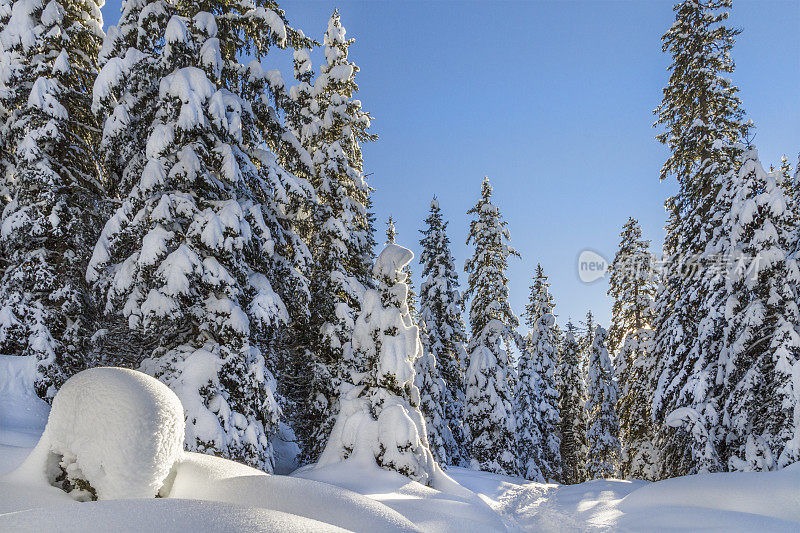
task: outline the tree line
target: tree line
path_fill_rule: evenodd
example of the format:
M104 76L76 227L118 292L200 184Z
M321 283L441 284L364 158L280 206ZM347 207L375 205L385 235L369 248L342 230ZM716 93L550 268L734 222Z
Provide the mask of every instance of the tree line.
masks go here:
M187 448L231 458L271 472L276 435L294 434L302 463L364 457L430 485L437 464L465 466L534 480L572 483L608 476L654 479L701 472L777 469L800 460L800 313L797 309L799 176L783 157L780 168L765 170L760 163L735 85L727 78L734 66L730 54L738 31L725 26L730 0L686 0L675 5L675 22L661 40L673 63L657 115L658 139L671 149L660 178L678 180L679 192L668 200L667 236L659 269L635 219L628 219L611 270L612 323L606 332L589 313L582 324L558 324L548 278L537 265L523 317L526 335L509 303L508 260L518 256L487 177L471 215L468 240L474 251L465 266L467 289L463 294L439 202L434 197L419 240L422 281L418 294L411 282L411 251L398 245L391 220L378 259L375 221L361 147L374 139L370 116L356 97L358 67L348 55L352 43L335 11L319 43L290 24L284 11L272 0L126 0L118 24L104 33L97 1L0 0L0 353L31 357L38 396L51 401L61 384L79 370L101 365L125 366L147 372L173 388L187 411ZM265 67L276 48L293 50L292 81ZM325 61L315 73L310 52L321 47Z

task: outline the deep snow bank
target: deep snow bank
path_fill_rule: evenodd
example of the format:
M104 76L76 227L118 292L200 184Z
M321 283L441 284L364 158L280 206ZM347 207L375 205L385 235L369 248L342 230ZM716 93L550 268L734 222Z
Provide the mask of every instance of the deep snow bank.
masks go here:
M168 481L168 498L197 499L240 504L252 507L271 509L314 519L354 531L389 532L406 532L417 531L412 522L390 508L363 495L328 484L305 479L274 475L270 475L242 464L202 454L188 453L176 464L174 475Z
M89 499L91 495L87 482L101 500L127 498L154 498L182 451L184 432L183 408L176 395L161 382L143 373L128 369L103 367L86 370L70 378L57 393L43 434L36 447L21 467L8 476L8 480L39 484L61 485L67 488L76 499Z
M162 533L211 532L298 532L303 533L332 532L342 532L346 530L311 519L267 509L215 502L157 499L135 501L125 500L89 502L79 504L54 506L34 509L0 516L0 531L35 531L39 533L136 532L150 531Z
M506 526L498 515L476 494L464 488L440 470L436 474L435 489L416 482L398 473L382 469L373 461L357 461L351 459L342 462L304 467L291 475L338 486L364 495L396 511L407 518L422 531L433 533L480 531L486 533L497 531L506 531Z
M674 478L647 485L625 497L618 507L624 515L619 524L634 528L649 524L650 528L665 527L669 524L679 525L699 514L706 514L705 523L718 523L720 528L732 527L738 530L754 528L769 530L800 530L800 464L783 470L772 472L724 473L696 475ZM668 514L652 512L657 508L672 508L673 512Z

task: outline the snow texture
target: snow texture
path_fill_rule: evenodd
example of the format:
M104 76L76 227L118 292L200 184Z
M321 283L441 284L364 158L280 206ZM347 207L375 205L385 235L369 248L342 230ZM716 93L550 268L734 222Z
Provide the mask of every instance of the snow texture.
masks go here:
M362 465L345 462L303 468L291 477L269 475L226 459L188 452L177 461L161 492L166 497L78 503L63 491L31 478L0 477L0 531L35 530L45 532L143 531L350 531L460 533L467 531L537 531L541 532L588 531L706 531L745 532L756 531L795 532L800 525L800 468L793 466L781 471L690 476L654 483L638 481L600 480L574 485L528 483L523 479L452 467L448 476L437 474L439 490L424 486L394 472L381 469L373 462ZM0 375L0 394L21 409L27 405L17 373L9 373L7 364ZM0 465L15 463L16 449L0 439ZM0 419L0 435L4 439L18 426L6 427L6 419ZM34 417L23 427L37 424Z
M155 497L183 448L184 428L183 408L174 393L158 380L137 371L118 368L101 367L84 371L72 377L64 384L55 397L46 428L37 446L22 466L9 477L13 479L53 484L61 469L73 486L88 481L100 500ZM73 488L74 498L89 498L85 489Z

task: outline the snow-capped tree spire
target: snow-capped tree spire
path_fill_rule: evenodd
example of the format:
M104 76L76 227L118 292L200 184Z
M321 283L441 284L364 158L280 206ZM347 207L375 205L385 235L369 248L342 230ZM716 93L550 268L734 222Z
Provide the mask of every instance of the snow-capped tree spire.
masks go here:
M519 255L508 243L510 235L498 208L491 201L492 189L488 177L483 180L481 198L468 213L474 216L466 244L475 244L474 255L466 262L465 270L468 274L468 287L467 296L471 297L470 312L471 337L468 348L469 362L466 378L466 393L464 419L465 439L468 444L473 468L509 475L517 474L515 405L514 401L514 378L508 352L513 341L518 321L508 302L509 289L506 272L509 256Z
M591 310L588 310L585 318L582 323L583 329L583 333L580 338L579 342L581 361L581 371L585 383L588 382L588 366L592 347L594 340L594 330L596 325L594 321L594 316Z
M385 244L394 244L396 239L397 231L396 233L395 223L393 217L390 215L387 221L386 226L386 240Z
M403 268L414 258L411 251L395 244L387 244L376 261L373 272L378 284L377 290L369 289L364 293L361 310L356 319L352 342L353 350L350 362L352 372L345 380L338 418L319 464L351 459L357 461L374 461L383 468L396 471L424 484L432 485L437 466L429 449L425 422L420 409L420 393L414 383L415 376L414 361L422 356L418 328L412 322L406 301L407 289Z
M87 244L94 240L101 224L98 203L104 192L96 152L98 126L92 114L90 92L97 73L97 57L103 36L100 4L93 0L78 0L70 2L6 2L2 7L4 21L0 28L0 49L4 57L0 64L0 160L0 190L4 198L0 234L0 252L5 268L0 270L0 353L32 356L37 361L36 390L41 397L50 400L66 378L91 364L89 350L95 315L82 274L88 260Z

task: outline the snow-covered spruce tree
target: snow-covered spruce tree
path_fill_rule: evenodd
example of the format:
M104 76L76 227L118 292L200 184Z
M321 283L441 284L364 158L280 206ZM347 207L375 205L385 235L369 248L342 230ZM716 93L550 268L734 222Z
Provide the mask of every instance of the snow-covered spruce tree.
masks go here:
M594 340L594 330L596 326L593 314L591 310L588 310L585 319L582 323L583 333L579 339L579 343L581 359L581 369L583 378L585 383L588 382L588 368L592 347Z
M99 147L99 157L103 168L106 190L107 220L117 207L120 199L128 195L139 180L147 160L145 146L158 109L158 85L167 65L159 60L160 41L163 37L170 14L163 0L129 0L123 3L120 18L116 26L109 26L99 54L100 73L95 80L92 96L92 110L98 119L102 132ZM159 343L159 333L131 335L127 319L120 313L104 313L100 318L103 334L96 338L97 364L137 368Z
M619 248L609 269L610 274L608 295L614 299L612 310L612 324L609 330L608 347L614 352L615 376L619 389L617 412L619 418L621 449L619 469L621 477L654 480L657 476L657 459L654 446L654 430L652 420L652 373L654 365L652 346L653 333L651 328L654 297L656 289L654 258L649 250L649 241L643 240L640 226L635 219L630 218L623 227Z
M587 434L588 448L587 474L589 479L617 477L620 450L618 417L615 410L618 393L617 385L613 377L613 369L606 345L607 332L599 325L595 327L594 338L590 354L589 365L588 399L586 405L588 420Z
M798 161L795 167L795 171L793 176L785 181L788 190L787 195L791 212L800 220L800 152L798 155ZM796 260L800 255L800 227L798 227L789 246L791 252ZM791 168L787 164L786 173L791 175Z
M793 170L790 162L787 156L783 155L781 158L781 163L779 169L770 168L770 174L774 175L777 183L782 188L787 204L787 208L791 214L799 218L800 217L796 201L798 192L797 187L798 185L793 177Z
M465 436L473 468L505 475L516 475L518 471L516 451L516 432L513 372L508 353L518 322L508 302L509 291L506 272L509 256L519 254L506 242L511 238L499 210L491 201L492 188L487 177L482 184L481 200L467 212L475 217L471 222L467 244L475 244L474 255L466 261L465 270L468 274L468 290L466 295L471 298L470 311L471 336L468 347L469 363L466 375L466 392L464 412Z
M166 65L159 61L159 40L163 38L170 13L163 0L127 0L123 5L119 21L116 26L109 27L99 54L101 73L94 83L92 108L102 121L103 133L100 147L109 196L113 198L126 196L137 182L147 161L142 147L146 144L150 126L154 123L157 108L153 105L158 99L158 84Z
M621 239L619 247L614 259L609 267L609 288L607 293L613 300L611 325L608 332L608 348L611 354L616 354L622 346L623 338L630 332L651 324L656 285L654 266L655 259L650 250L650 241L642 239L642 230L637 220L631 217L624 225L620 234Z
M139 124L147 130L128 139L146 137L142 169L101 235L86 276L106 298L106 311L123 315L132 331L159 334L159 345L141 365L141 369L159 378L178 394L187 412L187 447L235 459L268 471L272 466L271 437L280 413L274 397L275 384L266 362L284 348L286 328L304 301L305 280L296 267L304 260L304 245L291 227L292 199L310 194L307 187L279 166L265 139L271 114L261 106L270 96L269 74L263 72L257 60L245 67L236 60L239 52L246 49L257 58L263 57L271 45L285 46L288 31L281 13L270 9L271 4L205 1L177 5L162 3L151 9L167 11L168 21L162 35L152 37L157 47L148 50L159 73L157 100L149 103L156 109L151 124ZM127 101L126 92L140 90L136 82L121 88L117 101Z
M519 363L518 406L518 442L521 460L531 466L535 464L546 480L561 479L561 470L559 396L556 380L557 348L558 340L553 311L555 304L549 290L549 283L541 265L537 265L524 318L530 330L526 340L526 349L522 350ZM528 429L535 423L537 429ZM529 479L534 479L529 475L525 475Z
M670 77L662 102L656 110L657 120L665 129L657 138L669 147L671 154L661 169L661 178L677 177L679 193L667 200L668 219L664 250L665 265L657 295L654 328L656 332L655 358L658 362L653 406L658 445L662 458L662 477L722 470L721 389L719 358L723 351L723 333L725 329L725 267L721 265L729 251L722 218L731 208L719 193L721 184L733 177L736 169L737 145L748 129L737 90L728 77L734 66L730 53L738 31L724 26L731 0L687 0L675 5L675 21L662 39L664 51L671 53Z
M561 350L557 374L557 383L559 390L559 408L561 420L561 436L562 482L566 484L580 483L586 480L586 466L587 454L586 436L587 420L585 406L585 386L580 365L580 353L578 344L575 338L575 326L569 321L566 326L565 336Z
M419 391L420 399L420 409L425 420L430 450L438 463L444 465L449 464L450 458L448 451L456 448L454 437L444 418L444 402L447 392L445 383L441 376L435 356L431 351L428 332L424 324L418 324L418 319L415 307L416 297L412 281L412 272L409 264L402 269L407 287L406 304L413 323L418 325L422 351L420 356L414 361L415 375L414 383ZM393 217L391 215L387 222L385 245L395 244L397 233Z
M415 374L414 382L419 391L420 397L420 408L425 420L430 450L439 465L458 464L458 455L451 455L452 450L458 450L458 446L445 416L447 405L445 399L449 397L447 385L442 377L440 368L432 348L429 334L424 323L419 325L422 353L414 362Z
M2 35L2 28L7 27L12 14L12 7L15 0L0 0L0 129L5 124L11 111L5 107L5 103L10 101L10 96L15 88L8 86L6 77L12 74L12 60L16 63L22 58L19 54L15 55L5 51ZM11 199L11 192L10 188L13 168L13 153L9 144L0 140L0 214ZM2 255L0 258L0 276L2 276L6 263Z
M742 155L742 164L736 179L730 181L722 194L731 194L730 233L733 252L728 282L730 286L725 316L728 320L726 361L723 369L725 388L724 422L727 432L725 443L728 465L731 470L774 470L800 460L800 345L800 313L797 302L797 288L800 283L800 273L795 259L788 250L797 229L797 220L790 208L786 193L780 184L781 170L766 174L754 149L749 149Z
M654 440L654 427L652 418L653 378L656 362L653 355L654 331L646 326L626 335L617 356L615 372L618 377L620 393L617 403L617 412L619 420L621 448L620 459L620 476L626 479L643 479L653 481L658 481L660 464L659 455Z
M459 289L458 275L450 248L450 241L446 231L448 223L443 218L438 202L435 198L431 201L430 212L425 221L427 227L421 231L423 237L420 241L422 252L420 258L423 279L419 296L420 312L420 325L426 332L427 339L423 338L423 343L435 359L440 374L444 381L444 388L442 392L443 423L454 437L454 442L445 441L448 464L459 465L466 461L466 455L462 424L464 397L464 363L466 359L466 333L462 316L464 301Z
M544 387L543 381L535 365L533 353L527 349L522 350L518 364L518 378L516 402L517 408L516 416L518 461L520 466L520 474L528 480L542 483L546 481L541 468L545 446L544 435L541 430L541 414L539 410L539 401L544 395L543 391Z
M344 382L338 417L324 452L320 459L320 464L350 459L360 462L376 463L383 468L396 471L428 486L433 483L437 466L429 449L425 422L420 409L420 393L414 383L414 361L422 355L418 329L412 322L406 300L408 290L403 269L413 258L412 251L394 244L387 244L376 261L373 272L378 283L377 290L369 289L364 292L361 309L356 319L348 365L353 371Z
M103 36L100 6L94 0L78 0L64 3L35 1L3 2L0 8L3 24L0 28L0 119L0 154L2 161L3 207L0 234L1 277L0 282L0 353L34 356L37 362L36 389L40 396L50 401L61 382L90 365L90 339L95 329L95 316L83 274L88 258L86 243L94 241L102 223L98 200L104 195L96 152L98 126L91 112L90 90L97 74L96 60Z
M307 239L312 253L310 322L303 337L309 364L304 373L307 378L303 384L307 399L295 428L301 441L304 461L315 462L323 450L336 418L341 384L345 370L342 360L349 347L361 293L373 283L371 273L374 241L372 220L369 211L370 188L365 181L361 144L376 138L367 132L371 119L354 96L358 88L355 77L359 69L347 56L353 40L347 39L337 11L329 20L324 39L325 62L313 83L309 57L304 49L295 54L295 69L302 82L290 91L291 99L299 109L291 123L302 144L312 157L314 170L312 181L318 199L311 216L313 226Z

